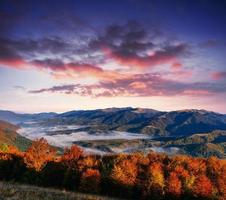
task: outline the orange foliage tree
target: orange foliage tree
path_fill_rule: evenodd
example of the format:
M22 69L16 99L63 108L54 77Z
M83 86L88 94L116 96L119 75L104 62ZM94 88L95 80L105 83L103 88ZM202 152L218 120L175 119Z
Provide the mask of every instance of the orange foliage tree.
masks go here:
M111 177L116 183L121 184L127 186L134 186L136 182L137 174L138 171L137 168L136 162L138 161L132 158L134 157L127 158L127 156L125 155L120 155L119 158L117 158L112 171L111 176Z
M98 169L100 164L100 162L99 158L93 155L86 155L88 156L83 156L82 159L79 159L77 165L78 170L81 172L83 172L87 170L88 169Z
M162 166L162 164L158 162L154 163L152 163L148 168L146 173L145 174L146 178L143 184L144 184L143 196L149 196L153 199L160 199L164 194L165 181L164 174Z
M66 148L62 157L61 160L67 167L73 169L73 168L76 169L77 167L77 161L82 157L84 153L82 149L76 145L72 145L70 148Z
M33 141L32 145L29 147L24 156L24 161L28 168L32 168L36 170L36 171L40 171L46 164L48 162L54 160L54 158L56 154L56 150L48 144L46 140L43 138Z

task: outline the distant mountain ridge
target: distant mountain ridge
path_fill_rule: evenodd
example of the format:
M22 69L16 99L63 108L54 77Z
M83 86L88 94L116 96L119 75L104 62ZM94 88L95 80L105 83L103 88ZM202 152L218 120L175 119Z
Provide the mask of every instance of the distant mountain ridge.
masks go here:
M39 121L46 125L55 123L60 124L69 125L73 124L86 126L86 131L101 131L114 130L138 133L142 133L155 136L171 136L169 135L178 136L191 135L197 133L201 133L210 132L216 130L226 130L226 115L208 111L191 109L175 111L165 112L149 109L125 107L127 108L113 108L90 110L85 110L71 111L60 114L54 113L25 114L20 114L9 111L0 111L0 120L4 120L17 124L32 121Z
M52 117L56 116L58 114L56 113L51 112L49 113L45 113L29 114L25 114L17 113L12 111L4 110L0 110L0 120L7 121L11 123L16 124L32 120L46 119Z
M107 130L105 129L131 132L142 133L156 136L181 135L190 135L195 133L199 133L210 132L214 130L226 130L226 115L221 114L213 112L202 110L185 110L166 112L157 111L152 109L130 108L124 108L118 109L116 108L106 113L106 109L102 109L87 111L73 111L60 114L56 116L55 121L72 124L87 125L92 127L92 130ZM48 121L51 123L51 120Z

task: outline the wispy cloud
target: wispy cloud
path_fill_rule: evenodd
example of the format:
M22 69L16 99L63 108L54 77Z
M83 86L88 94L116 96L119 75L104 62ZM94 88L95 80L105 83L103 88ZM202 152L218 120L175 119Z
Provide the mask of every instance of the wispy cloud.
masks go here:
M135 74L122 79L118 78L118 79L102 81L96 84L86 85L76 84L56 86L50 88L46 88L42 89L29 91L31 93L40 93L47 92L56 93L58 92L68 94L76 94L84 96L101 97L126 96L171 96L176 95L195 96L199 96L208 95L216 93L225 93L225 85L217 84L212 84L204 82L186 83L179 82L165 79L158 75L152 74Z
M24 86L16 85L12 88L19 90L21 90L25 91L26 89Z

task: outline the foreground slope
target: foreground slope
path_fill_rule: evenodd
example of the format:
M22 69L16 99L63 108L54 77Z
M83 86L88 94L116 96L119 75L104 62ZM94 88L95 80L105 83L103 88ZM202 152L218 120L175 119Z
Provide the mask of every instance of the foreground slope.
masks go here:
M71 192L68 192L60 190L52 189L48 189L41 187L37 187L33 186L16 184L14 183L0 182L0 199L15 200L31 200L29 199L38 200L88 200L116 200L116 198L112 198L94 195Z

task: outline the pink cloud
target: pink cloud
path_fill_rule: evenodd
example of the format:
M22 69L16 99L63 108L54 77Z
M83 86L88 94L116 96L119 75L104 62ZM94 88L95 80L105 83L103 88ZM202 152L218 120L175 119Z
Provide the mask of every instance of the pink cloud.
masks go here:
M62 61L58 60L54 60L46 59L48 60L41 61L37 60L32 62L33 66L40 70L50 70L53 74L54 76L59 77L74 77L75 75L78 76L93 76L97 77L101 75L103 73L103 69L97 66L91 65L92 64L74 63L63 63Z
M203 89L187 89L189 90L185 90L183 91L183 95L190 96L200 96L205 95L203 96L213 94L213 92L209 91L206 89L207 90Z
M179 62L176 62L172 63L171 67L173 70L177 70L181 69L183 65L181 65L183 64Z
M177 70L172 73L174 79L181 79L182 80L186 78L191 78L193 74L193 71L191 70Z
M220 71L222 72L217 71L219 72L213 72L211 75L211 77L213 80L217 80L226 79L226 72Z
M113 70L108 70L104 69L99 66L94 65L86 63L72 63L74 62L64 63L63 61L56 59L34 60L29 62L21 58L12 58L10 59L0 59L0 65L11 68L20 69L36 69L41 71L50 73L54 78L59 79L67 79L82 78L87 77L96 78L99 80L108 80L108 79L112 80L116 78L122 78L128 76L125 74L123 74Z
M16 59L0 59L0 65L4 65L2 66L18 69L24 69L28 67L29 65L29 63L28 63L22 59L18 58L14 58Z
M131 66L137 68L145 68L152 67L163 64L168 64L173 65L178 68L179 67L180 67L178 62L177 64L178 56L179 56L183 53L184 53L187 47L183 44L173 46L169 46L164 49L152 52L152 54L149 54L144 56L140 56L136 54L131 54L126 55L120 52L114 50L109 47L106 47L102 48L105 55L110 58L122 65L126 65Z

